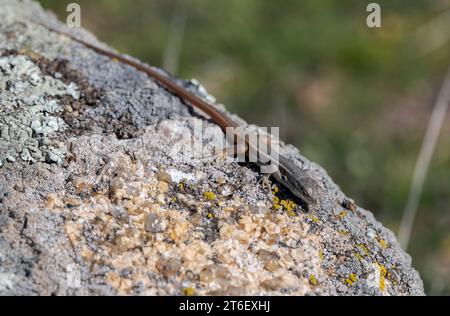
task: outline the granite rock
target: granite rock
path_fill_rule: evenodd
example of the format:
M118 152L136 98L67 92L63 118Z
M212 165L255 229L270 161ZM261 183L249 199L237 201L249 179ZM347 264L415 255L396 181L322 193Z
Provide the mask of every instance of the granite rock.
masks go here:
M305 158L293 146L281 144L281 150L323 186L324 198L319 208L306 209L276 183L270 191L260 184L257 170L247 165L222 160L203 154L225 140L220 129L144 74L131 67L102 56L62 35L56 34L35 23L39 21L74 34L80 38L109 49L83 29L68 29L33 1L0 0L0 295L280 295L424 295L422 281L411 265L411 258L400 247L394 235L375 220L372 213L357 206L344 194L321 167ZM173 78L207 100L215 100L195 81L184 81ZM200 149L192 146L193 141L202 145Z

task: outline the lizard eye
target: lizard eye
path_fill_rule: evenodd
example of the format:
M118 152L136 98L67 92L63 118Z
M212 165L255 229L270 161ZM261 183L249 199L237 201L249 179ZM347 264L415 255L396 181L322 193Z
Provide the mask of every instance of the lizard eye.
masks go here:
M305 189L302 189L302 193L307 197L311 197L311 195L309 191Z

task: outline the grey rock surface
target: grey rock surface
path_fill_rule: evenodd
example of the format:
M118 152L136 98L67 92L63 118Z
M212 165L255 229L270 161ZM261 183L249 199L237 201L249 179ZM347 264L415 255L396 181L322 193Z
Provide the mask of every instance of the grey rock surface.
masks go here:
M301 156L295 147L282 145L282 153L291 158L324 187L324 198L319 208L306 210L294 203L289 193L277 188L270 192L258 183L259 174L249 166L200 156L197 148L192 148L192 138L208 150L224 140L220 129L142 73L130 67L101 56L64 36L53 33L32 21L43 21L103 47L92 35L81 29L69 30L33 1L0 0L0 295L192 295L424 295L422 281L411 265L411 259L400 247L393 234L376 221L371 213L353 204L341 191L322 168ZM184 82L195 93L211 99L192 83ZM200 126L200 133L193 132Z

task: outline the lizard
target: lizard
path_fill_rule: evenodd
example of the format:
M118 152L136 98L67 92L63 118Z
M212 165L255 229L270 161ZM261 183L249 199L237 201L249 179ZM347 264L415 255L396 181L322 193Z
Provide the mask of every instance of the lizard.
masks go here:
M188 90L184 87L159 72L152 67L142 63L135 61L128 57L105 49L80 39L73 35L36 21L36 23L50 31L67 37L99 54L107 57L111 59L130 66L146 74L156 82L160 86L173 93L186 103L199 110L210 117L213 123L217 124L226 134L229 131L234 131L231 137L226 138L232 145L236 145L237 141L241 140L246 148L242 149L248 154L252 148L258 157L268 158L267 153L259 149L257 144L248 138L246 134L241 134L242 129L238 129L240 126L227 114ZM304 202L309 207L318 207L320 202L322 192L321 187L315 180L289 158L278 153L277 170L270 174L277 182L281 184L297 198ZM264 174L263 179L268 180L268 176ZM255 163L261 165L261 161L257 160Z

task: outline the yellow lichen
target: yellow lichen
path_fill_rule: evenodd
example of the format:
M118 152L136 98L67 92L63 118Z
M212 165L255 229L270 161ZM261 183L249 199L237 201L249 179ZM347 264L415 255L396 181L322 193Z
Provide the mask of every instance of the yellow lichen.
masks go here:
M281 208L282 206L278 204L273 204L272 207L274 210L277 210Z
M341 220L347 216L348 214L348 212L346 211L341 211L338 215L339 219L341 219Z
M206 200L210 200L211 201L215 199L216 197L216 196L213 192L209 191L208 191L204 193L204 197Z
M310 275L309 278L309 282L313 285L317 285L318 283L318 282L314 275Z
M388 244L384 239L378 238L380 239L377 239L379 243L383 249L387 249L389 245Z
M359 247L363 250L366 255L369 255L370 253L369 251L364 244L360 244Z
M283 209L287 211L288 215L292 217L296 216L296 214L294 211L296 207L296 203L288 199L284 200L285 199L281 200L276 196L273 197L273 202L272 209L275 210Z
M381 291L384 291L385 289L385 278L381 276L380 277L380 284L379 286Z
M186 296L193 296L195 293L195 289L191 287L188 287L183 289L183 294Z
M354 254L354 255L358 260L362 260L363 258L363 256L361 254L357 253Z
M358 278L355 274L351 273L347 279L345 279L345 283L349 285L349 286L353 286L354 283L357 282Z
M322 262L324 259L324 254L322 250L319 250L318 256L319 254L319 258Z
M207 217L209 218L207 219L213 219L214 218L214 214L212 213L208 213Z
M287 210L288 215L291 217L295 217L296 215L296 213L292 210Z
M296 205L293 201L289 200L282 200L285 201L283 206L285 207L285 208L288 212L293 210L294 208L295 210Z
M318 223L320 220L316 217L315 217L312 215L308 215L308 216L314 223Z
M384 291L386 286L386 277L388 273L388 272L385 266L381 265L382 264L377 263L379 270L380 274L379 287L381 291Z
M276 196L273 197L273 202L272 209L274 210L278 210L282 208L283 207L279 204L280 202L279 198Z
M185 189L185 184L182 182L181 181L178 185L178 188L182 191L186 190Z

